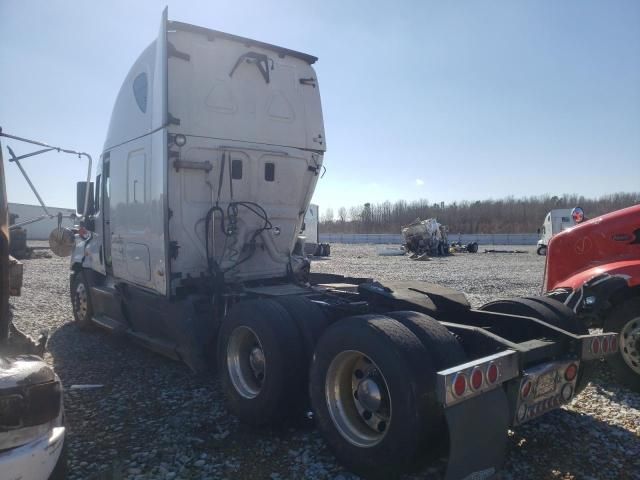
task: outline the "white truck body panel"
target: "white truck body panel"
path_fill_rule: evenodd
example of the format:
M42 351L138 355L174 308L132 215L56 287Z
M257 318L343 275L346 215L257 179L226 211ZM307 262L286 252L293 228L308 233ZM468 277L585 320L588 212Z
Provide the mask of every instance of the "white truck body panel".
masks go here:
M218 214L213 221L210 234L213 241L210 251L230 281L283 277L292 271L292 250L318 178L325 146L319 91L312 64L314 57L203 28L167 21L165 10L158 39L144 51L129 72L117 97L98 173L102 178L100 209L96 215L96 235L84 266L161 294L174 294L182 279L209 274L205 241L205 217L212 206L237 209L237 229L233 236L221 232ZM261 231L265 221L247 208L234 202L252 202L263 207L273 228ZM260 69L252 56L265 59L266 73ZM177 134L187 141L183 146L174 142Z
M540 230L541 237L538 242L538 246L547 246L551 238L555 235L568 228L572 227L576 224L571 215L573 209L569 208L570 209L555 209L550 211L545 218L545 220Z
M303 234L306 240L306 243L313 243L317 244L320 243L319 238L319 232L318 228L319 220L319 206L314 204L310 204L305 215L304 220L305 228Z

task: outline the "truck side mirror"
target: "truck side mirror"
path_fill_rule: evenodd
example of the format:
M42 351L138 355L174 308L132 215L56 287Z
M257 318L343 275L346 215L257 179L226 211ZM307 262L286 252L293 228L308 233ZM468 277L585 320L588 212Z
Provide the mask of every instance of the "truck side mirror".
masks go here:
M81 215L90 215L95 213L94 196L94 186L93 182L77 182L77 202L76 211ZM89 189L89 195L87 208L88 212L84 212L85 200L86 193L87 189L87 184Z
M537 231L538 236L541 232L541 230L539 227L537 230Z

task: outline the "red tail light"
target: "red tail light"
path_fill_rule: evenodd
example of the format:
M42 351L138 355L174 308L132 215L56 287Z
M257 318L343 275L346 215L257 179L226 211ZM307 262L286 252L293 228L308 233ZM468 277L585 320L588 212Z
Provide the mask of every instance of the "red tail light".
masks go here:
M574 364L572 363L566 368L565 373L565 379L569 382L573 381L573 380L576 376L578 371L578 367Z
M598 354L600 351L601 344L599 338L593 338L591 345L591 350L594 354Z
M601 344L602 353L604 354L608 353L610 342L608 338L603 338Z
M495 363L491 363L493 364L490 364L487 370L487 380L490 384L494 384L497 381L499 372L498 367Z
M611 352L616 352L618 349L618 336L615 336L610 338L610 348Z
M482 370L478 367L472 371L471 377L470 384L471 382L471 387L473 390L477 390L481 388L483 383L483 374Z
M456 375L453 384L453 392L455 396L460 397L465 394L467 382L465 374L460 373Z

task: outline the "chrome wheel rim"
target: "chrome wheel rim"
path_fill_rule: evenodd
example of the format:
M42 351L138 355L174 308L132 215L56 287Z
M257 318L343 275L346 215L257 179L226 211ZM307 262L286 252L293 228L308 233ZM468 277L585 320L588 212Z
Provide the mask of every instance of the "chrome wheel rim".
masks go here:
M369 357L358 351L343 351L333 359L327 371L325 385L325 394L328 410L334 424L342 436L350 443L356 446L367 448L377 445L385 436L390 426L392 417L392 410L391 399L387 382L381 370Z
M619 350L622 357L625 362L632 370L638 374L640 374L640 317L636 317L625 324L619 335Z
M88 309L88 301L87 292L84 283L79 283L76 288L75 294L76 302L76 310L77 316L80 321L86 320Z
M250 328L246 326L239 326L232 331L227 345L227 366L229 375L232 383L237 392L243 397L247 399L252 399L258 396L264 383L266 376L266 362L262 345L256 333Z

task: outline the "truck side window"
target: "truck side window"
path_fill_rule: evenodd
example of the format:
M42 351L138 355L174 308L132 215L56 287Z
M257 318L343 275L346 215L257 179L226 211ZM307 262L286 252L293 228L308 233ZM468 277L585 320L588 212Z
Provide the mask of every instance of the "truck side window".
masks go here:
M231 175L234 180L242 179L243 171L243 167L242 160L234 159L231 164Z
M265 180L270 182L274 181L275 177L275 164L270 162L266 163L265 164Z
M143 72L137 76L135 78L133 82L133 91L136 102L138 106L142 113L146 113L147 105L147 93L148 89L147 74Z

